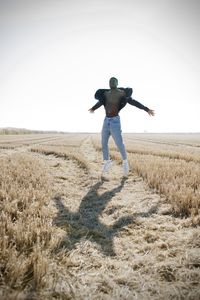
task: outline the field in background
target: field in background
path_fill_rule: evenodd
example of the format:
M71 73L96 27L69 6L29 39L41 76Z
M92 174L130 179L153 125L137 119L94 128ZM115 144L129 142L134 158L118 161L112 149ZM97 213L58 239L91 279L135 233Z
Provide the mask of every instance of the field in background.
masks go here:
M0 136L0 205L1 211L0 240L1 256L0 299L192 299L200 299L200 257L197 253L200 249L199 237L200 214L200 134L124 134L130 167L130 175L127 182L122 182L116 189L116 183L120 181L120 170L121 158L111 138L110 142L111 156L115 164L113 174L107 183L98 180L102 164L100 138L100 134L48 134L4 135ZM98 201L103 203L101 209L95 206ZM124 232L116 232L121 225ZM148 208L151 202L157 207ZM115 220L122 215L120 223ZM112 252L115 244L116 253ZM110 224L115 224L111 230ZM96 245L101 245L102 251ZM102 219L102 223L95 224ZM81 216L76 215L78 210ZM108 204L108 199L113 200ZM134 198L138 193L138 198Z

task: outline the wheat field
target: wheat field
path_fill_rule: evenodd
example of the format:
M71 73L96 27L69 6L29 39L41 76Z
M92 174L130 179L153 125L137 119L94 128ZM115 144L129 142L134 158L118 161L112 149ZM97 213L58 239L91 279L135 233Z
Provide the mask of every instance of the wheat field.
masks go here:
M72 134L50 133L28 134L0 135L0 203L1 209L0 238L0 299L107 299L200 299L200 134L124 134L124 140L127 149L130 171L128 178L123 178L120 154L112 140L109 141L112 164L111 172L105 178L101 178L102 160L100 134Z

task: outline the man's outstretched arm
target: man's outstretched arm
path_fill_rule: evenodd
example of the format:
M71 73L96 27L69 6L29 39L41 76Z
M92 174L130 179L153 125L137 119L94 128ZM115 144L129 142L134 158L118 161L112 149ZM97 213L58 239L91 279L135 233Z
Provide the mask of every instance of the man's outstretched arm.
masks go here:
M97 109L103 105L103 102L102 104L99 100L93 107L89 109L89 112L92 113Z
M129 103L129 104L137 107L137 108L145 110L150 116L154 116L155 114L154 110L152 110L145 106L139 102L135 100L130 97L128 98L127 99L127 103Z

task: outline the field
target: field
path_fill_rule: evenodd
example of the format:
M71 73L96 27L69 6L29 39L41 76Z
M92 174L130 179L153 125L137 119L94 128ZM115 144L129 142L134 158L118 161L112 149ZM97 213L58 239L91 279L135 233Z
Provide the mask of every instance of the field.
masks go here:
M130 171L128 178L123 178L120 156L112 140L110 140L111 157L113 161L111 171L105 178L101 178L102 160L100 134L45 134L0 135L0 204L1 208L0 241L0 300L27 299L145 299L200 299L200 134L124 134L124 140L127 148Z

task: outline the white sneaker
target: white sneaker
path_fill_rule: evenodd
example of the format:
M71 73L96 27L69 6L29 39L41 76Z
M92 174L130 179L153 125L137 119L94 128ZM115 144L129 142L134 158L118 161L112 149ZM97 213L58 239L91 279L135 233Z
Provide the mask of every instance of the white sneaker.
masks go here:
M123 165L122 163L123 169L124 176L128 176L129 170L129 165L127 159L125 160L123 160Z
M111 160L104 160L104 165L103 166L102 173L108 173L109 170L111 166L112 162Z

